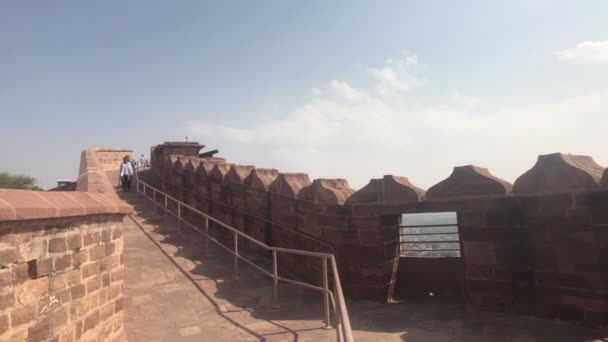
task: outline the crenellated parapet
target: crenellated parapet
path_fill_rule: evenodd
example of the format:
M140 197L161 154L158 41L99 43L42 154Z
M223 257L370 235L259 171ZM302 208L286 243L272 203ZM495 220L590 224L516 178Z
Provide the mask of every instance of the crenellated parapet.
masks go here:
M348 184L347 180L343 179L315 179L312 184L301 189L298 197L301 199L317 203L332 204L344 204L349 197L355 192Z
M425 197L425 191L414 185L405 177L386 175L382 178L378 179L373 179L364 187L354 193L345 203L351 205L376 204L386 204L397 205L399 204L422 201Z
M277 177L270 185L268 189L270 192L278 194L289 197L297 197L302 188L312 185L308 175L309 174L301 173L280 173Z
M492 196L505 196L510 194L512 190L512 185L508 182L494 176L485 168L471 165L454 167L453 171L449 177L428 189L426 193L426 199L430 200L439 199L451 199L461 197Z
M195 204L199 209L268 245L305 250L331 251L336 256L345 293L352 298L386 300L401 278L414 281L420 289L430 290L439 283L448 285L439 287L435 293L466 285L466 299L474 306L511 310L510 306L523 305L514 309L544 317L547 313L534 310L554 309L543 300L525 297L531 293L550 293L558 297L566 293L572 301L553 311L576 309L587 317L608 313L604 306L606 302L598 293L608 291L608 286L597 279L606 279L606 264L599 246L606 245L608 236L601 231L608 223L608 171L588 157L559 154L541 156L532 169L518 178L514 185L491 174L487 169L471 165L455 167L449 177L425 191L411 183L408 178L390 175L372 180L356 192L342 179L317 179L312 182L306 173L280 173L275 169L259 169L226 163L223 159L186 157L181 161L186 169L195 169L197 176L197 190L201 195ZM399 230L403 213L435 213L456 212L462 259L445 263L437 258L433 259L400 257L402 242ZM279 269L287 269L317 285L320 265L303 258L284 255L279 260ZM174 158L170 168L171 174L179 158ZM433 272L443 276L424 278ZM410 270L398 276L397 269ZM398 292L409 287L397 286ZM587 299L594 302L589 307Z
M208 176L211 171L216 164L225 164L226 160L223 158L203 158L205 159L200 159L199 158L200 162L196 170L196 173L201 176Z
M257 168L252 170L250 174L245 178L244 183L245 184L255 189L268 190L272 182L275 181L279 174L278 169L266 168Z
M243 184L245 179L246 179L255 167L256 166L250 165L233 165L226 174L224 181L239 184Z
M554 153L555 154L541 155L539 156L535 165L515 181L513 191L516 194L533 194L556 193L585 190L592 190L599 189L605 169L599 165L589 156Z
M219 163L215 164L209 173L209 177L214 179L218 181L224 181L225 177L228 173L229 172L231 167L235 165L236 164Z

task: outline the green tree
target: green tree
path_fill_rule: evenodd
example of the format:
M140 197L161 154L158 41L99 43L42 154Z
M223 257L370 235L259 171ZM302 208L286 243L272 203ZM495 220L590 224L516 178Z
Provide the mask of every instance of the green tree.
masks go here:
M43 190L37 185L37 181L34 177L23 175L18 175L10 174L6 172L0 172L0 188L13 189L20 189L39 190L37 191Z

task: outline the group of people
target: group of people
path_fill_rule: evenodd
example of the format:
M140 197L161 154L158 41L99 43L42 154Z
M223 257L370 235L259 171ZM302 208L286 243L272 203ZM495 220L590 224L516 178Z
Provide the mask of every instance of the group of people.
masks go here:
M123 159L119 173L119 182L122 187L123 194L131 191L131 181L133 176L134 176L138 166L136 162L127 155L123 157ZM149 162L145 159L142 153L139 164L139 167L145 168L149 167Z

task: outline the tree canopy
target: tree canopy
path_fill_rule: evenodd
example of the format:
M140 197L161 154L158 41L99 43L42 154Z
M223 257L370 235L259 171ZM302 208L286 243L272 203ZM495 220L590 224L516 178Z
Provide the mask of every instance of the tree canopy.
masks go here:
M34 177L23 175L18 175L10 174L6 172L0 172L0 188L13 189L43 190L37 185L37 181Z

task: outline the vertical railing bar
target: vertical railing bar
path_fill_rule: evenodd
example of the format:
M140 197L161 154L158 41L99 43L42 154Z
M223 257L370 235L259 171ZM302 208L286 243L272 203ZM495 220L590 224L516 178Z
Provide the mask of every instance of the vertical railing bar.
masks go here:
M204 222L205 240L205 255L208 256L209 254L209 221L207 216L205 216Z
M273 288L272 309L276 309L280 308L280 306L278 298L278 262L277 258L278 258L276 249L273 249L272 254L273 252Z
M234 279L239 279L238 270L238 261L239 257L238 246L238 235L235 231L234 234Z
M324 300L325 318L325 325L324 329L332 329L331 323L329 303L329 296L328 279L327 258L322 256L323 285L324 290L323 295Z

